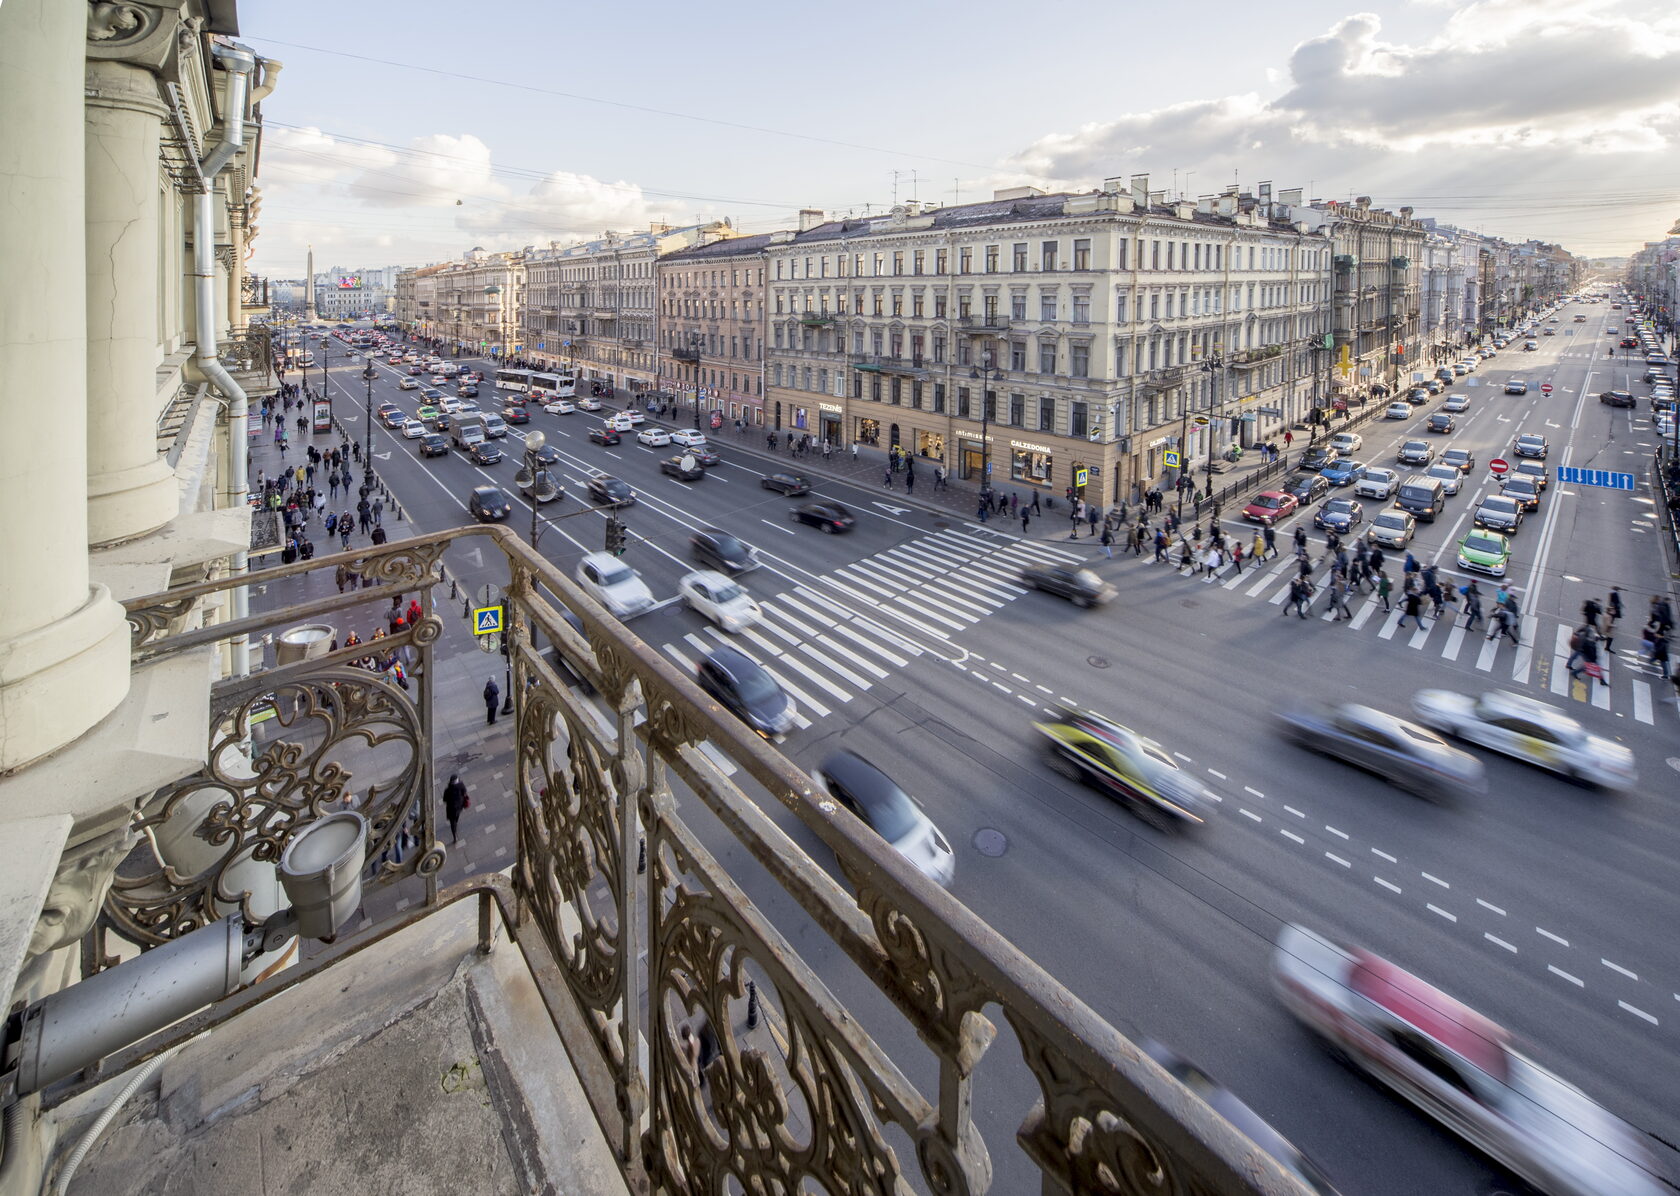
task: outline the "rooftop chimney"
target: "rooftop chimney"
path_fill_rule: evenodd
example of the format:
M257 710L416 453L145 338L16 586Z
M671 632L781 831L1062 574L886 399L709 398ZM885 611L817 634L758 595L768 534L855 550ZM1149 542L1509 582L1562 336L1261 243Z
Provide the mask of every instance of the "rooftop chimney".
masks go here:
M1229 219L1235 216L1238 204L1238 197L1235 191L1229 191L1217 196L1217 213L1220 217Z
M822 209L806 209L799 210L798 217L798 231L804 232L816 227L825 221L825 214Z
M1147 208L1149 201L1149 174L1134 174L1131 178L1131 188L1134 205L1139 208Z

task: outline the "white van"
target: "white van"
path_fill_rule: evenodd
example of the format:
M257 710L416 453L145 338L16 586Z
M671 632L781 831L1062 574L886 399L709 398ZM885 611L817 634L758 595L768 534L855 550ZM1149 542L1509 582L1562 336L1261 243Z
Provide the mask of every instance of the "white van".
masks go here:
M508 426L500 415L494 414L485 414L483 418L485 433L488 438L493 439L506 437L508 433Z

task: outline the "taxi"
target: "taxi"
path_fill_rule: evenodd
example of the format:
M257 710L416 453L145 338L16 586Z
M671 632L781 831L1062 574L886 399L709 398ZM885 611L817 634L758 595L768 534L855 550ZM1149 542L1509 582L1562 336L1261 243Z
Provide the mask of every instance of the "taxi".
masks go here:
M1610 790L1624 790L1638 781L1633 756L1627 747L1587 731L1578 721L1555 707L1523 695L1493 690L1477 698L1446 690L1428 689L1415 694L1412 705L1420 721L1433 729L1576 780Z
M1045 739L1049 768L1067 779L1082 782L1129 803L1146 819L1159 826L1202 824L1213 806L1213 797L1200 781L1186 773L1162 746L1100 715L1065 706L1059 719L1033 724Z

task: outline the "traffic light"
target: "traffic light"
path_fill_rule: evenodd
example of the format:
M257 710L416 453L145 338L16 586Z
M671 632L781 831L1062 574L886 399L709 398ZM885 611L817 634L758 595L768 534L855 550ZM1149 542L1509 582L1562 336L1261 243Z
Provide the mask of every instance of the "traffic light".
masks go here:
M606 525L605 544L605 550L615 556L619 556L623 554L626 548L626 525L614 516L609 515Z

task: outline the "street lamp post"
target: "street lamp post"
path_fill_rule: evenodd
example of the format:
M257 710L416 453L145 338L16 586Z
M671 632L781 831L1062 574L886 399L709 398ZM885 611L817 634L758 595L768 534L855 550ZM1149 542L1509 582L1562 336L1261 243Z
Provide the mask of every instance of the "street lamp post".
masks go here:
M981 495L989 498L991 493L991 472L989 430L989 423L991 411L991 382L1001 371L995 367L995 355L991 349L983 349L981 353L981 366L970 369L970 378L983 381L980 396L982 449Z
M526 433L523 453L525 466L531 477L531 519L529 541L533 550L537 549L540 534L539 519L539 497L538 476L542 467L539 455L546 446L546 436L541 430Z
M1209 375L1211 391L1209 409L1213 419L1218 419L1219 401L1219 380L1227 363L1219 343L1215 342L1211 352L1199 362L1199 368ZM1214 491L1213 479L1214 473L1214 426L1210 419L1207 448L1206 471L1206 495L1211 498ZM1217 510L1213 517L1217 520ZM1180 493L1180 505L1183 500Z
M363 479L364 484L371 487L374 479L372 447L373 439L372 402L372 387L376 372L372 359L368 358L363 373L366 387L364 414L363 460L364 464Z
M693 427L697 431L700 426L701 368L701 352L705 338L702 333L691 331L688 335L689 347L694 350L693 366L694 364Z

